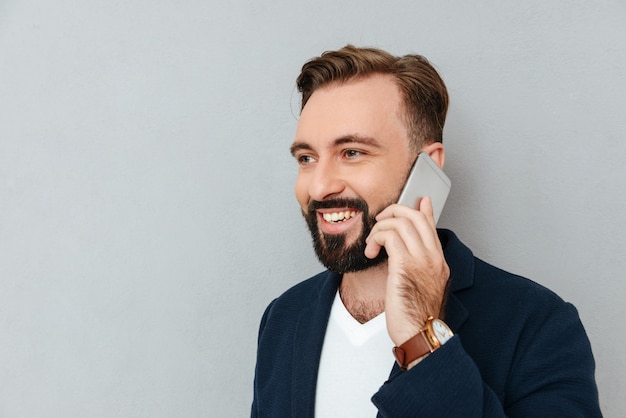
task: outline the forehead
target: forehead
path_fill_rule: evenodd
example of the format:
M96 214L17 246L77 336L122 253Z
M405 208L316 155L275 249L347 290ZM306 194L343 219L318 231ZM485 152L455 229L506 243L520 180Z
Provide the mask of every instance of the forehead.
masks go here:
M316 90L310 97L302 111L296 132L296 142L317 143L321 141L332 141L342 137L358 135L365 137L371 137L383 142L389 139L402 139L409 141L403 117L404 108L400 91L391 75L374 75L364 78L360 78L343 82L335 82Z

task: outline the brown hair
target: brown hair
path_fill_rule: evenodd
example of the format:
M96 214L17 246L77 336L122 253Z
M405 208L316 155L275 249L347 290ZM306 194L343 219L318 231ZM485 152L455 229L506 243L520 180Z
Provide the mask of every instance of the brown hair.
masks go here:
M448 96L445 84L435 69L424 56L411 54L398 57L376 48L360 48L350 45L335 51L327 51L305 63L296 81L298 89L302 96L301 110L303 109L311 95L319 88L334 82L341 82L377 74L390 74L400 89L404 103L407 127L412 147L417 150L425 144L433 142L442 142L444 124L448 106Z

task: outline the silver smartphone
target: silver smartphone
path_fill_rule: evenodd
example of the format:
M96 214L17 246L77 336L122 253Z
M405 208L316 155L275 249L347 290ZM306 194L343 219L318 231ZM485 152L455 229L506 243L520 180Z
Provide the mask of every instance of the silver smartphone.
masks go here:
M443 209L451 187L451 181L435 162L431 159L427 153L420 153L411 171L404 188L397 203L414 208L418 199L428 196L431 198L432 202L435 223L437 223Z

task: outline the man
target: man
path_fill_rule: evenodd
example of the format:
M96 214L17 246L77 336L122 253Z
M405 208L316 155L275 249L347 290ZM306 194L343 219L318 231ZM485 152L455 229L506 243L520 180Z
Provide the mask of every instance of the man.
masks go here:
M271 417L320 417L490 416L600 416L590 344L574 307L538 284L495 268L474 257L451 231L436 229L430 198L424 198L412 208L395 204L418 153L425 152L442 168L445 160L442 133L449 99L443 81L425 58L413 54L398 58L378 49L348 47L327 52L305 64L297 81L302 97L301 114L291 151L300 166L294 192L313 237L316 254L328 270L297 285L272 302L262 318L259 335L252 416Z

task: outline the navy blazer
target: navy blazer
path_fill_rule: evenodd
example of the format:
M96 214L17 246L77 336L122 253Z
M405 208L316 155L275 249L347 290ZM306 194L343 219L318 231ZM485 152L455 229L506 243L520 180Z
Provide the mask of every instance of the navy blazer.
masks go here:
M474 257L472 253L451 231L438 230L446 260L450 268L450 290L445 307L445 320L456 335L443 346L410 370L403 373L395 363L390 365L390 377L372 398L380 417L482 417L586 417L601 416L594 374L595 366L590 344L575 308L547 289L531 281L496 268ZM342 277L327 270L291 288L269 305L262 319L259 334L252 409L252 417L313 417L317 376L323 342L333 300Z

